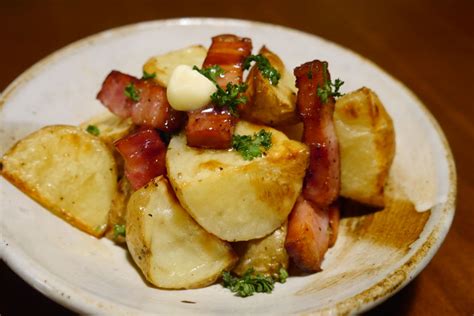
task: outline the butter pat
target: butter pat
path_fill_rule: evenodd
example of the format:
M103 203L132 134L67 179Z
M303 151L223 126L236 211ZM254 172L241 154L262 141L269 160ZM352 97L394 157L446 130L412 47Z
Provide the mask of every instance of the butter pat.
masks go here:
M193 70L190 66L184 65L179 65L174 70L169 80L167 90L167 98L169 103L173 109L181 111L190 111L198 109L210 103L210 97L217 89L215 84L197 71Z

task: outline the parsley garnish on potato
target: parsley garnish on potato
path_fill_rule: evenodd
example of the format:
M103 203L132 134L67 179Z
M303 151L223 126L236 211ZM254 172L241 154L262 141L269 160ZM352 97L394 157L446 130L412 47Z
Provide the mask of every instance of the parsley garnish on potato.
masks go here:
M100 135L100 131L98 127L94 125L88 125L86 129L87 132L95 136L99 136Z
M225 271L222 275L223 281L223 286L229 289L233 292L238 296L242 297L246 297L251 296L255 293L271 293L274 288L275 282L285 283L288 276L288 273L285 268L281 267L279 271L279 276L277 279L273 279L272 277L255 274L254 268L249 268L241 278L233 276L230 272Z
M126 235L126 229L124 224L120 225L121 224L115 224L113 229L114 231L114 238L118 238L116 237L121 236L125 237Z
M143 74L141 79L146 80L150 79L154 79L156 77L156 73L149 73L144 70L143 69Z
M138 102L140 98L140 96L139 92L131 82L130 84L125 87L124 92L125 96L132 100L133 101Z
M243 68L247 70L248 69L249 69L252 61L256 62L257 67L258 69L264 77L268 79L273 86L277 85L281 76L279 72L274 68L266 57L261 54L257 54L259 55L251 55L246 58L244 62Z
M271 132L268 132L263 129L253 135L233 135L232 143L232 147L241 154L244 160L252 160L255 158L261 157L265 151L269 149L272 145Z
M343 81L339 79L335 79L334 83L327 79L327 62L323 62L323 74L324 84L320 87L318 86L317 90L317 94L323 104L327 102L329 97L339 97L343 95L343 94L339 92L340 87L344 84L344 81ZM308 78L310 78L309 73L308 74ZM311 73L311 77L312 79L312 75Z

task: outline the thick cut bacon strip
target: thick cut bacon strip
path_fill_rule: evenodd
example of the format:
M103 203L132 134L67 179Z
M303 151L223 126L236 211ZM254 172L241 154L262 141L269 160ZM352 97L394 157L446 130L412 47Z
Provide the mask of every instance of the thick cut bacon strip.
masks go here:
M125 163L125 174L134 189L136 190L145 185L157 176L165 174L166 170L165 162L166 150L166 146L161 139L158 133L152 129L142 129L135 133L127 136L115 142L115 147L124 159Z
M328 94L324 97L318 95L318 88L323 89L327 86L326 81L330 79L326 64L319 61L313 61L296 68L294 72L296 79L296 85L298 89L297 108L303 120L304 126L303 141L310 147L310 164L305 177L303 192L296 203L289 218L288 225L288 232L285 246L291 258L300 269L310 272L320 271L321 263L328 248L334 244L337 237L339 222L339 207L336 200L340 190L340 177L339 150L333 122L334 98Z
M297 102L297 107L303 119L304 127L303 142L309 146L310 150L310 165L305 178L305 184L303 192L304 197L316 204L325 207L329 205L338 197L340 189L340 171L339 148L333 121L333 117L335 102L334 97L328 95L327 100L323 105L321 98L318 94L317 90L325 85L325 80L330 80L330 76L326 66L320 61L312 61L297 67L294 71L296 78L296 85L298 89Z
M204 68L218 65L225 71L224 75L219 77L217 81L218 85L224 89L228 83L237 84L242 81L243 71L242 65L245 60L251 53L252 47L252 41L248 38L241 38L237 36L229 34L223 34L212 38L212 42L202 66Z
M309 272L315 272L321 270L320 266L329 245L329 236L328 232L329 226L329 222L328 213L324 210L314 205L300 196L297 200L288 220L288 228L287 237L285 243L285 247L289 255L297 266L304 271Z
M174 131L178 129L183 125L185 118L185 113L174 110L169 104L166 97L166 89L150 81L138 79L132 76L116 71L112 71L106 78L103 83L102 87L96 98L113 113L122 118L131 117L133 122L138 125L156 128L165 131ZM132 99L125 94L127 87L133 89L136 93L137 101Z
M217 109L212 107L203 111L198 111L195 113L191 112L186 127L187 144L192 146L192 144L199 144L199 147L204 148L221 149L225 149L229 148L232 142L232 138L235 122L235 118L226 111L220 111Z
M188 122L186 127L187 145L194 147L220 149L230 148L232 144L232 137L236 121L229 111L211 105L203 109L188 113ZM226 72L217 79L218 85L225 90L228 83L237 84L242 82L243 64L247 56L251 54L252 45L251 40L247 38L241 38L234 35L224 34L212 38L212 43L210 47L206 58L203 64L203 68L218 65Z
M136 85L139 80L132 76L113 70L109 74L104 81L101 89L97 95L97 99L113 113L122 118L126 118L132 116L132 107L135 102L126 96L124 92L126 87L130 84Z

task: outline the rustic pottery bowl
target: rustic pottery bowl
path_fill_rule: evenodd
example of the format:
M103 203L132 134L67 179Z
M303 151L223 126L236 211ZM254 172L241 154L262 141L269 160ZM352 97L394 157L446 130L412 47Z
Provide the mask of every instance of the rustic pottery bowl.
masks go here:
M371 62L346 49L315 36L279 26L229 19L177 19L143 23L114 29L80 40L43 59L20 76L2 93L0 100L0 154L30 132L49 124L77 124L105 110L94 98L102 81L110 70L116 69L140 76L142 64L151 56L194 44L209 45L211 36L221 33L232 33L253 38L255 50L264 44L280 55L290 69L304 62L315 59L328 60L333 78L341 78L346 82L343 91L347 92L363 86L369 87L377 93L393 119L397 135L397 153L391 173L386 209L375 212L360 208L348 212L341 223L340 235L336 245L327 253L322 272L308 276L292 277L284 284L278 284L271 295L261 294L243 299L235 296L219 285L193 290L168 291L154 288L145 283L124 249L105 239L98 240L81 232L45 210L2 178L0 182L1 256L13 270L34 287L52 299L77 312L89 314L217 314L344 314L364 311L383 301L403 287L421 271L431 259L443 241L453 219L456 190L455 167L449 146L438 124L412 92Z

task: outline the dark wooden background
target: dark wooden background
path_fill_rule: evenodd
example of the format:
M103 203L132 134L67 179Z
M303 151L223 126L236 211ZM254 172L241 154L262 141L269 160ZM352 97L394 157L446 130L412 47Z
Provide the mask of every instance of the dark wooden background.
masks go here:
M474 215L472 211L474 203L474 169L471 164L474 159L474 97L474 28L474 1L426 1L393 0L387 1L286 1L282 0L198 1L106 0L29 0L0 0L0 91L4 90L11 81L35 62L63 46L81 38L112 27L148 20L190 16L209 17L228 17L261 21L284 25L318 35L347 47L372 60L404 83L420 97L440 123L451 145L457 165L458 179L457 209L452 228L438 253L422 273L402 291L367 314L376 315L474 315ZM2 261L1 272L2 297L0 303L0 315L14 315L34 312L39 315L71 314L68 311L37 292L15 275Z

